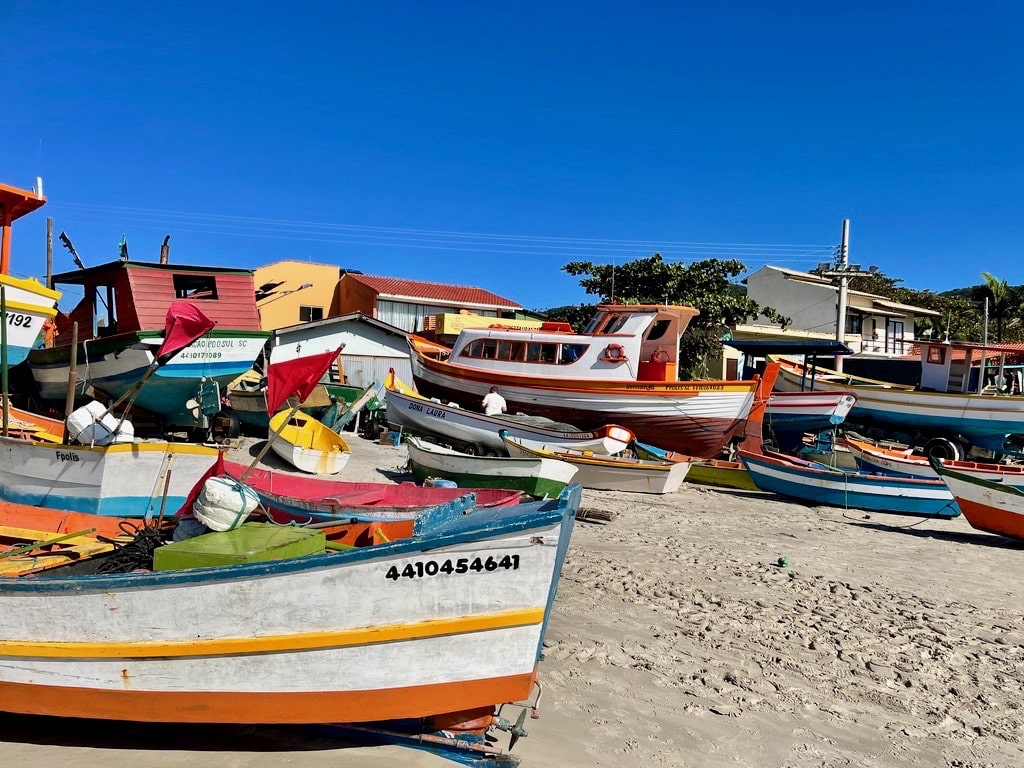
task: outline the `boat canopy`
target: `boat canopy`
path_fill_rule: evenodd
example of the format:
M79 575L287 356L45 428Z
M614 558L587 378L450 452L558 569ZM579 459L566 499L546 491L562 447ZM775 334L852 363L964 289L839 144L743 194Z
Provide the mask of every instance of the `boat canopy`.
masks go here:
M835 340L809 340L731 340L723 343L748 356L762 357L769 355L790 355L829 356L853 354L853 350L846 344Z

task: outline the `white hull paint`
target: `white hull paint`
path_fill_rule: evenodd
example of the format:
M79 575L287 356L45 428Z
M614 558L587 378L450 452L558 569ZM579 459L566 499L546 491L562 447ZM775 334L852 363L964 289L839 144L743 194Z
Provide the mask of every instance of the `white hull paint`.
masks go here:
M63 445L0 437L0 497L9 502L104 515L126 517L148 517L158 515L162 505L168 514L174 514L198 481L213 466L218 454L217 448L160 441L145 441L100 446Z
M529 692L580 492L574 486L558 502L500 508L457 519L426 537L342 552L247 565L153 573L0 582L0 708L6 711L149 721L266 723L359 721L424 716L525 698ZM496 700L488 682L514 698Z
M504 441L510 456L556 458L578 468L573 481L583 484L584 488L658 494L671 493L679 489L693 462L683 461L653 461L598 455L588 456L576 450L561 450L556 447L521 439L510 438Z
M512 436L543 441L548 444L580 450L587 450L606 455L617 453L625 449L633 436L627 429L615 427L623 439L590 431L561 431L534 426L514 419L488 416L390 389L387 392L389 422L413 431L439 435L466 444L478 446L487 451L504 455L505 446L499 434L503 429Z

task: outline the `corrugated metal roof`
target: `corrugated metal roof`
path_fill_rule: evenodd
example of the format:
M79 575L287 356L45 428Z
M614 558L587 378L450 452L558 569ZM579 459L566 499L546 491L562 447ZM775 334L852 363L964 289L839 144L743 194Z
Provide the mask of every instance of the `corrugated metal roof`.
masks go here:
M361 274L346 273L343 279L351 279L364 284L388 298L399 298L416 300L424 303L437 302L462 306L469 305L522 309L517 303L486 290L476 287L457 286L439 283Z

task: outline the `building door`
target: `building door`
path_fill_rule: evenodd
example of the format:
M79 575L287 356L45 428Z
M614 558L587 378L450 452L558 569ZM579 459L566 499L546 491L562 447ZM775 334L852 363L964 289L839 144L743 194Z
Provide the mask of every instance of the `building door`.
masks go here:
M897 354L903 354L903 346L904 322L900 320L887 319L885 346L885 351Z

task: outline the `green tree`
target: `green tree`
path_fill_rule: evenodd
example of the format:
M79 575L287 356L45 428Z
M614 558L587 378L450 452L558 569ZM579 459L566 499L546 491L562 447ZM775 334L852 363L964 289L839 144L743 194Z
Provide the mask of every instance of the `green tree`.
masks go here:
M711 259L692 263L688 266L681 263L666 263L659 253L619 265L601 265L585 261L570 262L562 270L573 276L587 275L579 282L586 292L600 297L601 303L657 303L686 305L699 309L701 313L691 321L680 343L680 377L695 378L706 373L708 359L720 354L722 334L731 327L761 315L785 328L790 321L771 308L761 306L747 297L742 289L733 281L747 269L739 260Z
M573 329L578 333L584 329L594 314L594 306L587 304L567 305L546 310L536 312L549 320L569 323Z

